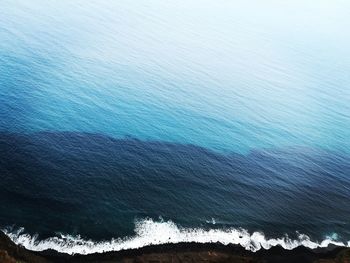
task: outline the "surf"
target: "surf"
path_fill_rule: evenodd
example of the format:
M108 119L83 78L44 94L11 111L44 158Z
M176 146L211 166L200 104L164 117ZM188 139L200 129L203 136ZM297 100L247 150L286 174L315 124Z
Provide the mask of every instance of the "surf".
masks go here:
M78 234L77 236L62 234L42 240L40 240L39 235L31 235L25 232L25 228L20 228L14 231L7 229L3 229L4 233L9 236L12 241L30 250L37 251L42 251L50 249L63 253L72 254L88 254L131 249L136 249L151 245L171 244L180 243L188 243L192 242L199 243L220 243L224 245L239 245L250 251L255 252L261 249L269 249L275 246L280 246L285 249L289 250L302 246L314 249L331 245L346 247L350 247L350 240L346 242L339 241L336 234L331 235L320 242L314 241L307 235L298 232L297 239L290 239L287 234L281 237L273 238L267 238L263 232L256 231L252 233L242 228L213 229L191 228L184 228L171 221L156 221L152 219L144 219L135 222L135 234L132 236L112 239L108 241L95 241L81 238Z

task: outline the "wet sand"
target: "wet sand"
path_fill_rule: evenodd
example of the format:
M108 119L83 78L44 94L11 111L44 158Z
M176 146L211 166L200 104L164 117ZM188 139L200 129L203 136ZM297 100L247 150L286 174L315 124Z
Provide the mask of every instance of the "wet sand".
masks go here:
M263 249L256 252L247 251L243 247L235 245L224 245L217 243L208 244L188 243L168 244L143 247L144 248L114 252L98 253L86 255L71 255L59 253L55 251L49 250L38 252L28 250L13 243L4 233L0 232L0 263L13 263L18 262L35 263L84 262L101 262L106 263L112 262L135 263L183 263L226 262L262 262L266 263L275 262L296 262L300 263L305 262L331 263L350 262L350 248L331 246L325 248L312 250L304 247L299 247L292 250L286 250L281 247L274 247L268 250Z

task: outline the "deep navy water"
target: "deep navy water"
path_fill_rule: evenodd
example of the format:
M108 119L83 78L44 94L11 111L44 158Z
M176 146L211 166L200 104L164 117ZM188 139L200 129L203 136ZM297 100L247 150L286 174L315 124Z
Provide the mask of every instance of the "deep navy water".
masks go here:
M346 1L192 1L70 1L49 2L37 0L15 1L1 0L0 5L0 227L16 242L37 250L51 248L70 253L86 253L144 246L150 244L181 241L238 243L252 250L279 244L287 248L303 245L311 247L324 246L331 243L350 245L350 42L350 3Z

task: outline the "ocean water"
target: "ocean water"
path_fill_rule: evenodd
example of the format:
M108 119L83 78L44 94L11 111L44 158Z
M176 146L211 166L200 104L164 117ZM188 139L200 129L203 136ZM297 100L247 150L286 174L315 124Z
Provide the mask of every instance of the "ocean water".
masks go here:
M50 2L38 0L15 1L0 0L0 227L16 242L36 250L51 248L70 253L83 253L139 247L149 244L185 241L235 243L254 251L279 244L286 248L302 245L312 247L325 246L330 243L350 245L350 34L349 1L327 1L238 1L177 1L143 0L134 2L103 0Z

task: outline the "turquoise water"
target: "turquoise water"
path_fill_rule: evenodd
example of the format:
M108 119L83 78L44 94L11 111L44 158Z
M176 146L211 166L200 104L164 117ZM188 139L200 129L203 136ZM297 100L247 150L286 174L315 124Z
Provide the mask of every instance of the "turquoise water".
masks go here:
M57 3L47 3L43 1L1 1L0 28L1 131L29 132L50 130L98 132L115 137L129 136L146 139L195 144L213 149L246 153L251 149L292 146L307 146L348 151L350 144L350 59L349 52L350 40L348 12L350 5L347 1L320 1L317 5L312 1L290 1L283 3L279 1L204 1L166 1L140 1L133 3L126 1L61 1Z
M74 0L50 1L28 0L18 1L0 0L0 226L15 242L35 250L54 249L69 253L88 253L124 249L169 242L216 242L240 244L253 251L279 244L286 248L302 245L313 248L331 243L350 246L350 16L350 2L345 0L295 1L197 1L120 1Z

